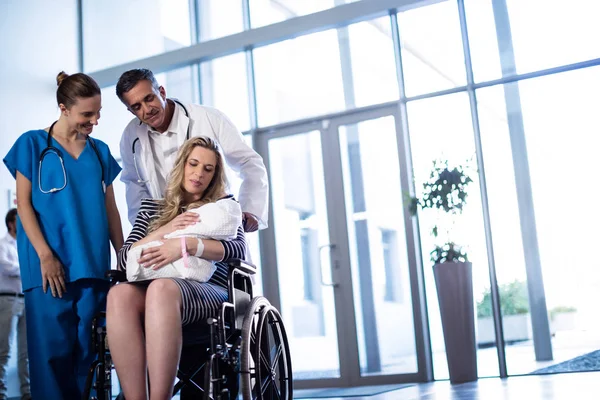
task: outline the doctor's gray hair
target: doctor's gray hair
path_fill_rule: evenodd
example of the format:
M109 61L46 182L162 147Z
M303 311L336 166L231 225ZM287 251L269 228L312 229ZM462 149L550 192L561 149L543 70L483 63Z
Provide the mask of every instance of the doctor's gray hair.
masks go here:
M63 104L68 110L76 103L78 98L90 98L97 95L101 95L101 91L94 79L87 75L82 73L78 73L71 75L66 74L63 70L56 76L57 88L56 96L58 105Z
M123 95L129 91L134 87L141 81L145 80L149 81L152 85L154 89L158 90L160 86L154 76L153 72L147 69L141 68L137 69L134 69L124 72L120 77L116 86L116 94L123 103L125 104L123 97Z

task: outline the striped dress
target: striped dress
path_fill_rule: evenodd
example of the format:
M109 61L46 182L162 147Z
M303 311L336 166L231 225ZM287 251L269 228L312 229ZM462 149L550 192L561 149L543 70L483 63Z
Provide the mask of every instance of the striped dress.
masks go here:
M238 229L237 238L230 241L221 241L224 248L224 256L222 261L216 263L217 268L210 280L206 282L201 282L177 278L170 278L179 286L182 297L182 325L188 325L215 316L221 305L228 298L227 285L228 267L226 262L231 259L245 259L246 243L243 229L241 225ZM118 268L124 271L126 267L128 254L132 245L145 237L150 224L158 215L160 204L159 200L143 199L132 230L118 254Z

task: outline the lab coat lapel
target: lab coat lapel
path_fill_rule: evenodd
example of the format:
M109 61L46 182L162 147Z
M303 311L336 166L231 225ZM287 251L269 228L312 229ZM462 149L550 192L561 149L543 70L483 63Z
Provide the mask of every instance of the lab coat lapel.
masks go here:
M152 197L158 199L163 197L159 190L155 166L152 155L147 128L147 125L141 124L139 127L138 136L140 140L141 153L142 153L140 158L142 162L143 172L143 179L147 180L146 185Z
M184 109L178 104L176 104L176 108L173 116L174 122L173 120L171 124L173 131L177 132L179 149L187 139L187 135L188 127L191 121L186 115Z

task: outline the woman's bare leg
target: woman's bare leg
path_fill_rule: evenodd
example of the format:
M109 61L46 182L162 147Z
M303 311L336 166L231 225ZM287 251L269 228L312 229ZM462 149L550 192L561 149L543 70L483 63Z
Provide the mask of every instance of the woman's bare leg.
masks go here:
M148 399L147 384L146 355L144 333L144 320L146 288L128 284L118 284L109 290L107 302L107 335L112 358L124 393L127 400Z
M146 343L146 354L151 388L150 393L150 400L162 400L171 399L175 379L181 351L182 343L181 309L182 299L179 287L175 282L169 279L157 279L149 285L146 295L146 317L145 321Z

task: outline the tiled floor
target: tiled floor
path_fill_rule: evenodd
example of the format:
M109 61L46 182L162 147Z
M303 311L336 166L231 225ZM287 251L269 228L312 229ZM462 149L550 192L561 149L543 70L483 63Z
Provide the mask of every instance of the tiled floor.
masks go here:
M526 376L513 377L503 380L496 378L488 378L480 379L476 382L457 385L452 385L447 381L442 381L412 386L402 389L365 397L345 397L327 398L331 400L593 400L600 399L600 372L585 372L548 375ZM179 399L178 395L173 399Z
M575 400L600 399L600 372L587 372L583 373L574 373L538 376L527 376L513 377L503 380L496 378L481 379L475 382L458 385L452 385L447 381L443 381L418 385L398 390L367 397L329 398L331 400L464 400Z

